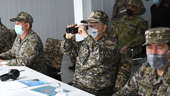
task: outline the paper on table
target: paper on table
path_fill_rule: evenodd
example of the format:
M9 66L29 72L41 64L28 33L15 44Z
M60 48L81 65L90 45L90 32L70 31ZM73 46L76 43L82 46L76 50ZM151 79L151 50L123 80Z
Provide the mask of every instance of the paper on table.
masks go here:
M27 86L17 81L9 81L5 82L0 82L0 86L1 84L0 89L0 90L4 90L5 92L5 89L7 93L8 91L6 90L13 90L27 87Z

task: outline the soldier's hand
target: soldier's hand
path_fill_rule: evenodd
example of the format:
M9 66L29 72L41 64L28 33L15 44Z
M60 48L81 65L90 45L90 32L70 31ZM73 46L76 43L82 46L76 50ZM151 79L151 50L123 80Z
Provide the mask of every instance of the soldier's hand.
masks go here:
M120 49L120 53L122 54L126 52L128 48L128 46L125 46Z
M81 25L77 26L78 28L78 34L84 37L85 39L88 35L88 34L85 26Z

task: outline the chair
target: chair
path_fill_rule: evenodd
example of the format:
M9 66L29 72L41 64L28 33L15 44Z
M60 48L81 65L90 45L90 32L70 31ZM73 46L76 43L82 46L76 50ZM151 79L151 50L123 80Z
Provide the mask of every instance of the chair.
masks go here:
M59 73L60 73L61 66L62 62L63 54L61 50L60 51L61 41L63 40L59 40L51 38L47 38L44 50L46 61L46 63L48 67L48 73L47 75L51 77L56 79L61 80L61 77Z

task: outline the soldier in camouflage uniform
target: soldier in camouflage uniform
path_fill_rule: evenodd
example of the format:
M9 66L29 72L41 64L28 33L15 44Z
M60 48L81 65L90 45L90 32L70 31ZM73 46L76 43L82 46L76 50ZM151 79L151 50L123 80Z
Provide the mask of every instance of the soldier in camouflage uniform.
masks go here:
M112 20L114 21L116 19L121 18L125 15L127 15L126 11L127 11L128 4L128 0L115 0L115 2L113 6L112 15ZM139 11L138 11L134 14L139 15L140 15L144 14L145 10L145 8L143 4L142 4L138 7L140 7ZM142 3L142 0L138 0L138 2Z
M13 30L9 30L6 26L1 23L0 24L0 53L5 52L12 48L13 42L15 41L16 35L15 31Z
M79 29L78 34L79 34L84 37L84 40L79 44L80 46L75 45L72 40L73 34L69 33L66 33L66 39L64 40L63 47L66 53L67 52L72 52L72 50L76 49L78 49L73 52L77 52L77 57L75 69L75 73L73 79L73 86L74 86L98 96L111 96L111 93L113 93L113 90L115 78L114 77L116 73L117 68L118 68L117 64L119 59L118 48L118 47L115 41L106 34L108 34L106 31L108 22L108 18L107 14L102 11L98 10L96 10L92 12L91 13L87 20L83 20L82 22L87 23L89 27L87 31L86 32L86 27L82 25L77 26ZM92 33L97 33L97 35L92 35L94 34L88 35L91 33L90 29L93 29ZM68 27L73 27L73 25L69 25Z
M168 50L170 47L169 43L170 41L170 28L165 28L162 27L158 28L154 28L150 29L145 32L146 42L145 41L147 57L147 62L146 62L142 65L138 71L125 86L124 88L113 95L114 96L170 96L170 64L168 56L170 54L168 51Z
M17 36L12 47L9 51L0 54L1 61L0 59L0 61L1 65L5 63L10 66L26 66L34 69L43 73L47 72L46 71L46 67L44 63L44 59L43 46L42 42L40 38L36 33L32 31L31 26L32 28L33 19L31 15L25 12L21 12L16 16L18 17L10 19L10 21L15 22L15 31L17 34Z
M113 21L112 26L114 26L111 30L111 34L113 34L113 37L118 39L119 48L120 48L121 57L120 68L117 76L116 85L115 85L117 89L121 89L121 87L123 87L128 80L131 74L131 70L135 63L130 59L135 58L136 58L141 56L143 49L144 49L142 45L144 42L144 33L148 26L146 21L144 20L140 17L137 15L140 13L143 13L143 11L141 12L141 9L143 9L143 5L142 1L138 0L128 0L128 2L127 15L123 16L119 21Z

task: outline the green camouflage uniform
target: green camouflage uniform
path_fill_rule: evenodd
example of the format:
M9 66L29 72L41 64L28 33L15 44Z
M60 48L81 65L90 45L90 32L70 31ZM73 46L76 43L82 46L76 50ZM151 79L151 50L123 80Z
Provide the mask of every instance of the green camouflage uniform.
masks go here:
M136 6L137 9L132 16L125 15L119 20L112 21L111 33L113 36L113 38L117 38L118 40L119 47L120 49L124 47L124 46L128 46L128 48L126 52L122 54L121 55L121 59L119 71L117 77L116 83L115 86L117 89L118 90L122 88L126 83L129 79L132 71L132 67L134 66L135 62L134 62L129 58L135 58L139 56L142 52L143 48L142 44L144 43L144 33L145 31L148 27L147 22L139 16L138 17L139 12L141 14L145 12L141 11L145 9L142 2L139 0L128 0L128 5L132 6Z
M0 58L8 61L8 65L11 66L27 66L43 73L47 72L46 71L46 67L44 63L44 57L43 46L42 42L40 38L36 33L31 30L30 30L24 39L23 38L22 40L20 35L17 36L11 49L8 51L0 54ZM32 18L29 14L24 12L20 12L16 18L12 18L19 20L19 19L26 20L28 20L24 22L28 22L30 20L31 25L33 20ZM30 19L31 17L31 21Z
M116 18L120 18L124 16L125 14L126 16L126 11L128 4L128 0L116 0L114 6L113 4L112 17L113 22L115 19ZM145 8L143 4L140 4L139 7L140 7L139 11L138 11L134 14L139 15L140 15L144 14L145 10ZM138 0L137 2L142 3L142 0Z
M144 63L142 66L138 71L125 86L125 87L120 90L121 91L116 92L113 96L170 96L170 66L166 69L162 76L157 75L156 70L157 69L152 68L148 63ZM170 28L152 28L154 29L150 29L145 32L146 36L146 40L145 45L147 44L156 43L168 43L170 40Z
M16 35L15 31L14 30L10 30L6 28L7 27L2 24L0 24L0 53L8 51L10 49L11 49L12 46L14 41L15 41Z
M106 88L110 88L109 90L113 90L112 87L113 88L115 80L115 77L118 66L117 64L119 59L118 48L117 44L116 44L115 40L114 40L110 38L106 35L97 41L94 40L92 36L89 35L89 36L82 41L81 44L73 43L72 39L68 39L64 40L64 44L63 47L65 50L65 52L73 52L72 50L77 53L78 57L77 55L75 70L75 73L73 78L73 82L75 86L81 89L89 92L95 94L101 91ZM94 13L92 12L89 18L90 19L92 20L93 18L97 19L99 18L102 23L103 20L103 24L105 24L109 22L105 19L108 19L108 17L100 11L94 11Z

